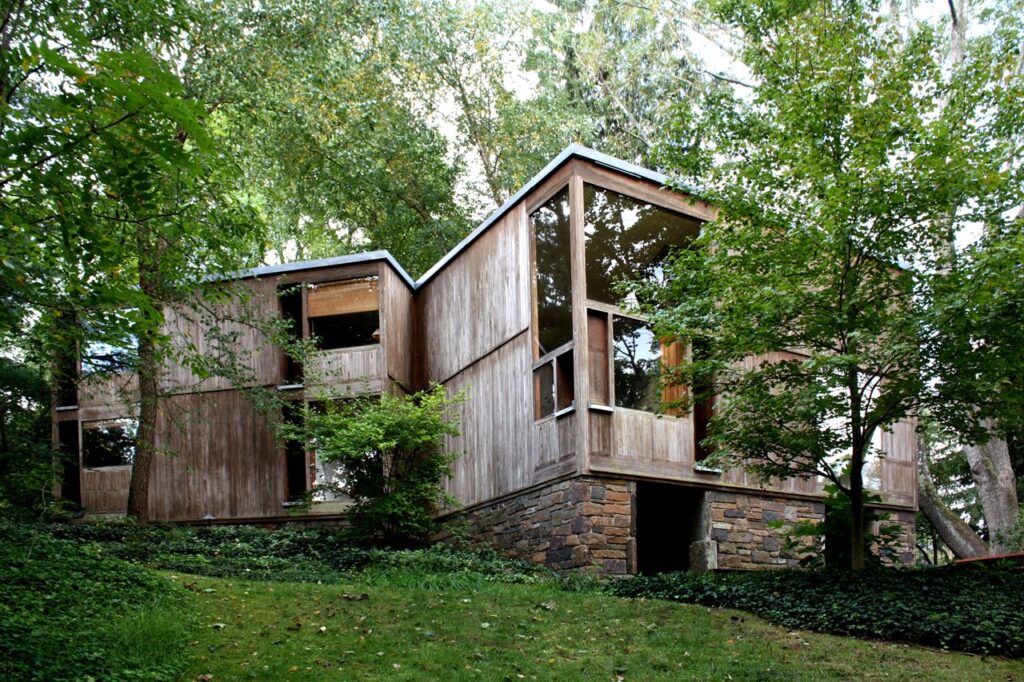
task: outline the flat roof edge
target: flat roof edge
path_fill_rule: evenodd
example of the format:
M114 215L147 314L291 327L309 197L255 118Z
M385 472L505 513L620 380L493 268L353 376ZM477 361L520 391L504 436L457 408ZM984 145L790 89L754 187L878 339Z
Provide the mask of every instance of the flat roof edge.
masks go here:
M417 286L416 282L389 252L385 250L371 251L319 259L292 262L251 268L210 278L213 281L225 281L239 279L256 278L322 268L373 262L387 262L399 275L411 289L415 290Z

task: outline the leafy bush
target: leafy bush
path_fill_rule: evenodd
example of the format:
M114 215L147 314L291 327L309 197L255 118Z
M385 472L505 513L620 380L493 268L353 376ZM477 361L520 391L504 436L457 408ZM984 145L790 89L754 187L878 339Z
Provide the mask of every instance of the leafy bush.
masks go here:
M281 430L286 437L314 444L321 460L339 465L344 482L341 489L356 501L348 514L353 527L363 538L379 538L391 544L423 542L437 529L433 513L439 505L454 506L456 502L443 488L443 481L451 475L451 466L458 455L443 450L444 437L459 434L454 406L464 399L461 395L449 400L442 385L401 398L385 393L378 398L335 400L325 397L322 410L307 410L302 428Z
M0 520L0 680L171 680L180 675L190 627L186 593L166 579L142 568L105 556L91 547L55 538L42 527L28 527Z
M971 652L1024 657L1024 573L997 569L949 567L940 569L920 570L877 569L854 574L831 571L781 571L709 573L681 573L638 577L607 583L606 591L622 597L666 599L709 606L735 608L749 611L785 626L835 634L877 638L921 644Z

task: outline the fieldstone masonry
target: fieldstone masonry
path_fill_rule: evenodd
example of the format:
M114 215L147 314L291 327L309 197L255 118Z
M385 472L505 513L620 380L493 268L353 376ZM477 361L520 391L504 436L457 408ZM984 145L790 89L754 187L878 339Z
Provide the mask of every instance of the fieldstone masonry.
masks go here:
M877 533L880 525L893 526L899 526L900 530L896 532L894 547L895 555L882 555L882 563L888 565L912 565L915 559L914 550L916 542L916 513L908 511L896 511L886 510L887 518L881 522L873 522L871 530L872 534ZM871 548L877 552L877 547Z
M716 552L702 568L757 569L800 565L795 557L787 555L783 549L783 531L774 529L768 523L781 520L786 528L802 521L821 522L824 518L824 503L804 500L763 497L738 493L710 491L705 495L710 518L710 539L716 546Z
M594 477L576 477L526 491L483 506L457 513L450 528L437 539L448 542L459 542L473 547L490 546L508 557L535 562L559 571L582 570L615 576L636 573L636 482ZM736 569L761 569L798 566L798 560L785 552L784 530L801 521L821 522L824 517L824 504L816 501L706 490L700 515L695 521L694 540L690 546L690 568L696 570ZM891 512L887 523L899 523L903 528L899 541L899 560L905 564L913 560L914 514L910 512ZM783 529L771 528L772 521L783 521Z
M635 483L622 480L583 477L566 480L531 490L484 507L469 510L458 516L468 524L463 540L471 546L491 546L506 556L544 564L556 570L590 570L607 575L625 575L635 571L635 528L634 523ZM462 532L453 533L449 531L440 539L453 542Z

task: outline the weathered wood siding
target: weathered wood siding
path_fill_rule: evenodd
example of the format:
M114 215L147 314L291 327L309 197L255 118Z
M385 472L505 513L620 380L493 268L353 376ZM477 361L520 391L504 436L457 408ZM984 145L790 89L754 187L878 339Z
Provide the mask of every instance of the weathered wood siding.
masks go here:
M380 393L383 373L381 345L367 346L319 351L311 354L306 365L306 373L307 383L328 386L335 389L369 393Z
M129 484L132 466L114 466L94 469L83 467L81 473L81 492L83 509L90 513L101 514L122 514L126 513Z
M382 293L381 298L381 341L385 349L385 366L384 379L399 383L406 391L414 387L413 331L414 325L413 293L407 283L389 265L381 264Z
M916 459L918 455L917 447L916 418L907 418L895 424L891 431L883 431L881 435L881 450L884 456L881 461L881 495L885 503L913 506L917 506L917 482Z
M451 395L464 390L468 400L459 409L462 436L448 439L447 448L463 454L455 463L448 489L465 506L485 501L575 470L575 415L571 414L558 418L550 417L535 424L533 416L530 337L524 332L449 381L446 385Z
M84 377L79 387L79 403L77 412L69 410L58 413L58 418L65 416L83 421L91 421L110 418L127 417L134 415L136 411L135 404L138 400L138 383L136 374L129 372L107 375L92 375Z
M224 285L240 292L228 300L200 301L191 305L179 305L165 308L165 330L169 334L175 351L186 356L202 356L224 364L236 364L245 377L243 386L269 385L278 381L281 370L281 353L267 339L261 330L265 326L264 321L278 319L280 315L274 279L249 279ZM231 379L219 375L200 380L186 365L173 361L168 363L161 378L161 390L171 393L228 389L235 387ZM233 355L227 355L218 350L218 337L231 348Z
M530 288L529 233L524 210L521 205L513 209L425 286L418 295L426 376L429 381L444 382L527 328L530 321Z
M285 492L284 461L267 417L256 410L245 396L235 390L174 396L164 400L158 421L158 436L161 453L154 458L150 495L150 512L153 519L172 520L202 519L210 516L220 519L282 515Z

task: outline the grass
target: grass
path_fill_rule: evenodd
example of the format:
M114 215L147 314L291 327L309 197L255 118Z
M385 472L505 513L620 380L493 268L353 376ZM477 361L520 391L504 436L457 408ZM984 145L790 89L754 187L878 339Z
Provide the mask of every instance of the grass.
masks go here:
M170 579L192 591L200 623L188 648L190 660L184 680L376 680L449 679L460 680L675 680L682 679L791 680L846 679L1008 680L1024 678L1024 662L951 653L917 647L789 631L744 613L657 601L628 600L596 594L564 592L551 583L509 585L491 582L471 573L439 579L426 574L392 569L333 586L170 575Z

